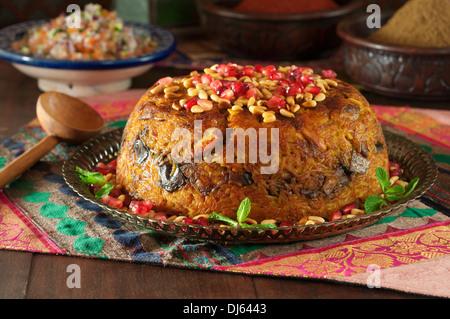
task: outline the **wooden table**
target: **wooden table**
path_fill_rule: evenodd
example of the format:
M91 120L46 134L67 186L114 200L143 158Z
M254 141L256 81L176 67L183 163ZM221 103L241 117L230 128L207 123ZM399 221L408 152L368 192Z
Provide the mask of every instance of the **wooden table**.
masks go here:
M0 298L48 298L52 299L93 298L205 299L285 299L320 298L424 298L424 296L412 295L389 290L350 285L337 284L323 280L293 279L255 276L157 266L83 258L49 255L26 252L0 250ZM5 62L0 60L0 141L12 134L19 128L35 118L35 104L40 92L37 87L36 80L27 77ZM161 76L186 74L183 70L156 68L134 80L133 88L147 88ZM71 264L76 264L80 267L81 277L81 288L68 288L66 282L69 275L66 268ZM419 102L395 100L368 93L368 100L372 103L395 105L419 105ZM445 103L431 103L425 103L425 107L442 108L446 107Z

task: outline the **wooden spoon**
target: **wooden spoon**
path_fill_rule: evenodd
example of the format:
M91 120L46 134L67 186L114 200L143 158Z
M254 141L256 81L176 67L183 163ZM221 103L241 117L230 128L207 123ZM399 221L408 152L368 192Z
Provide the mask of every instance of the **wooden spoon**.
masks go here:
M62 141L74 144L80 143L98 134L104 126L104 121L100 114L87 104L80 100L65 94L56 92L47 92L40 95L37 102L36 109L37 117L47 136L9 164L0 172L0 188L3 188L20 175L26 171L48 153Z

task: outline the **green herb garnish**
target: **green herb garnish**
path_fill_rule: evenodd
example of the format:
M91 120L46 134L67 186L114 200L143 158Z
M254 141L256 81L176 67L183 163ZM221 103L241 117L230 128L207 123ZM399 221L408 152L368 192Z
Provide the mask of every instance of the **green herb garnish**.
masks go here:
M99 190L95 192L95 197L101 199L103 195L108 194L109 194L112 189L114 189L114 185L111 183L108 182L104 184Z
M82 182L86 184L100 185L104 185L106 181L105 180L104 175L99 172L92 172L76 167L76 171L78 174Z
M249 198L245 198L241 203L237 211L237 221L227 217L214 212L208 216L208 221L218 221L222 222L227 225L234 227L253 228L272 228L277 226L271 223L265 224L260 224L254 225L246 224L245 221L249 218L247 218L251 210L251 203Z
M114 187L113 183L106 182L104 175L99 172L92 172L79 168L81 167L76 167L76 171L82 182L82 183L95 185L102 186L99 190L96 191L94 195L98 198L101 198L103 195L111 193L110 192Z
M406 190L402 185L397 185L391 186L387 172L381 167L377 167L376 174L379 183L382 191L384 195L370 195L366 200L364 204L365 212L370 213L377 211L389 205L387 202L392 202L400 200L405 198L410 195L415 188L419 181L419 178L415 178L410 181L406 187Z

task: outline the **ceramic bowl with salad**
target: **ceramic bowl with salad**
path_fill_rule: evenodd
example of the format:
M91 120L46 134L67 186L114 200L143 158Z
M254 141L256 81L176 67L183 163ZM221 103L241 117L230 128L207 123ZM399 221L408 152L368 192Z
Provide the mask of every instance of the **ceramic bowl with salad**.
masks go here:
M0 58L10 62L16 68L28 76L38 79L38 86L43 91L57 91L79 97L125 90L130 87L132 78L147 72L156 62L165 58L175 50L176 40L171 32L163 28L148 24L125 22L117 16L116 12L107 10L96 4L88 4L82 10L68 14L64 13L54 19L33 21L12 25L0 30Z

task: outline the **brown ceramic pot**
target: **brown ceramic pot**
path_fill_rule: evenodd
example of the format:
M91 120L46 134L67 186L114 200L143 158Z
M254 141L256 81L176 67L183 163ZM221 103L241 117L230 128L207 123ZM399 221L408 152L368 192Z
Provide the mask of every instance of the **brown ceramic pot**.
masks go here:
M344 63L347 74L356 82L377 93L394 97L434 100L441 100L450 99L450 48L428 48L397 46L368 40L367 36L376 30L368 29L366 22L367 16L360 16L342 21L338 26L337 33L343 40ZM381 23L385 23L393 14L382 15Z
M297 14L279 14L245 13L236 11L228 7L216 5L210 0L201 0L200 6L205 14L205 27L208 33L219 45L222 51L233 57L256 59L278 60L313 59L327 55L340 45L341 41L336 32L337 23L358 9L361 1L355 0L350 0L335 10Z

